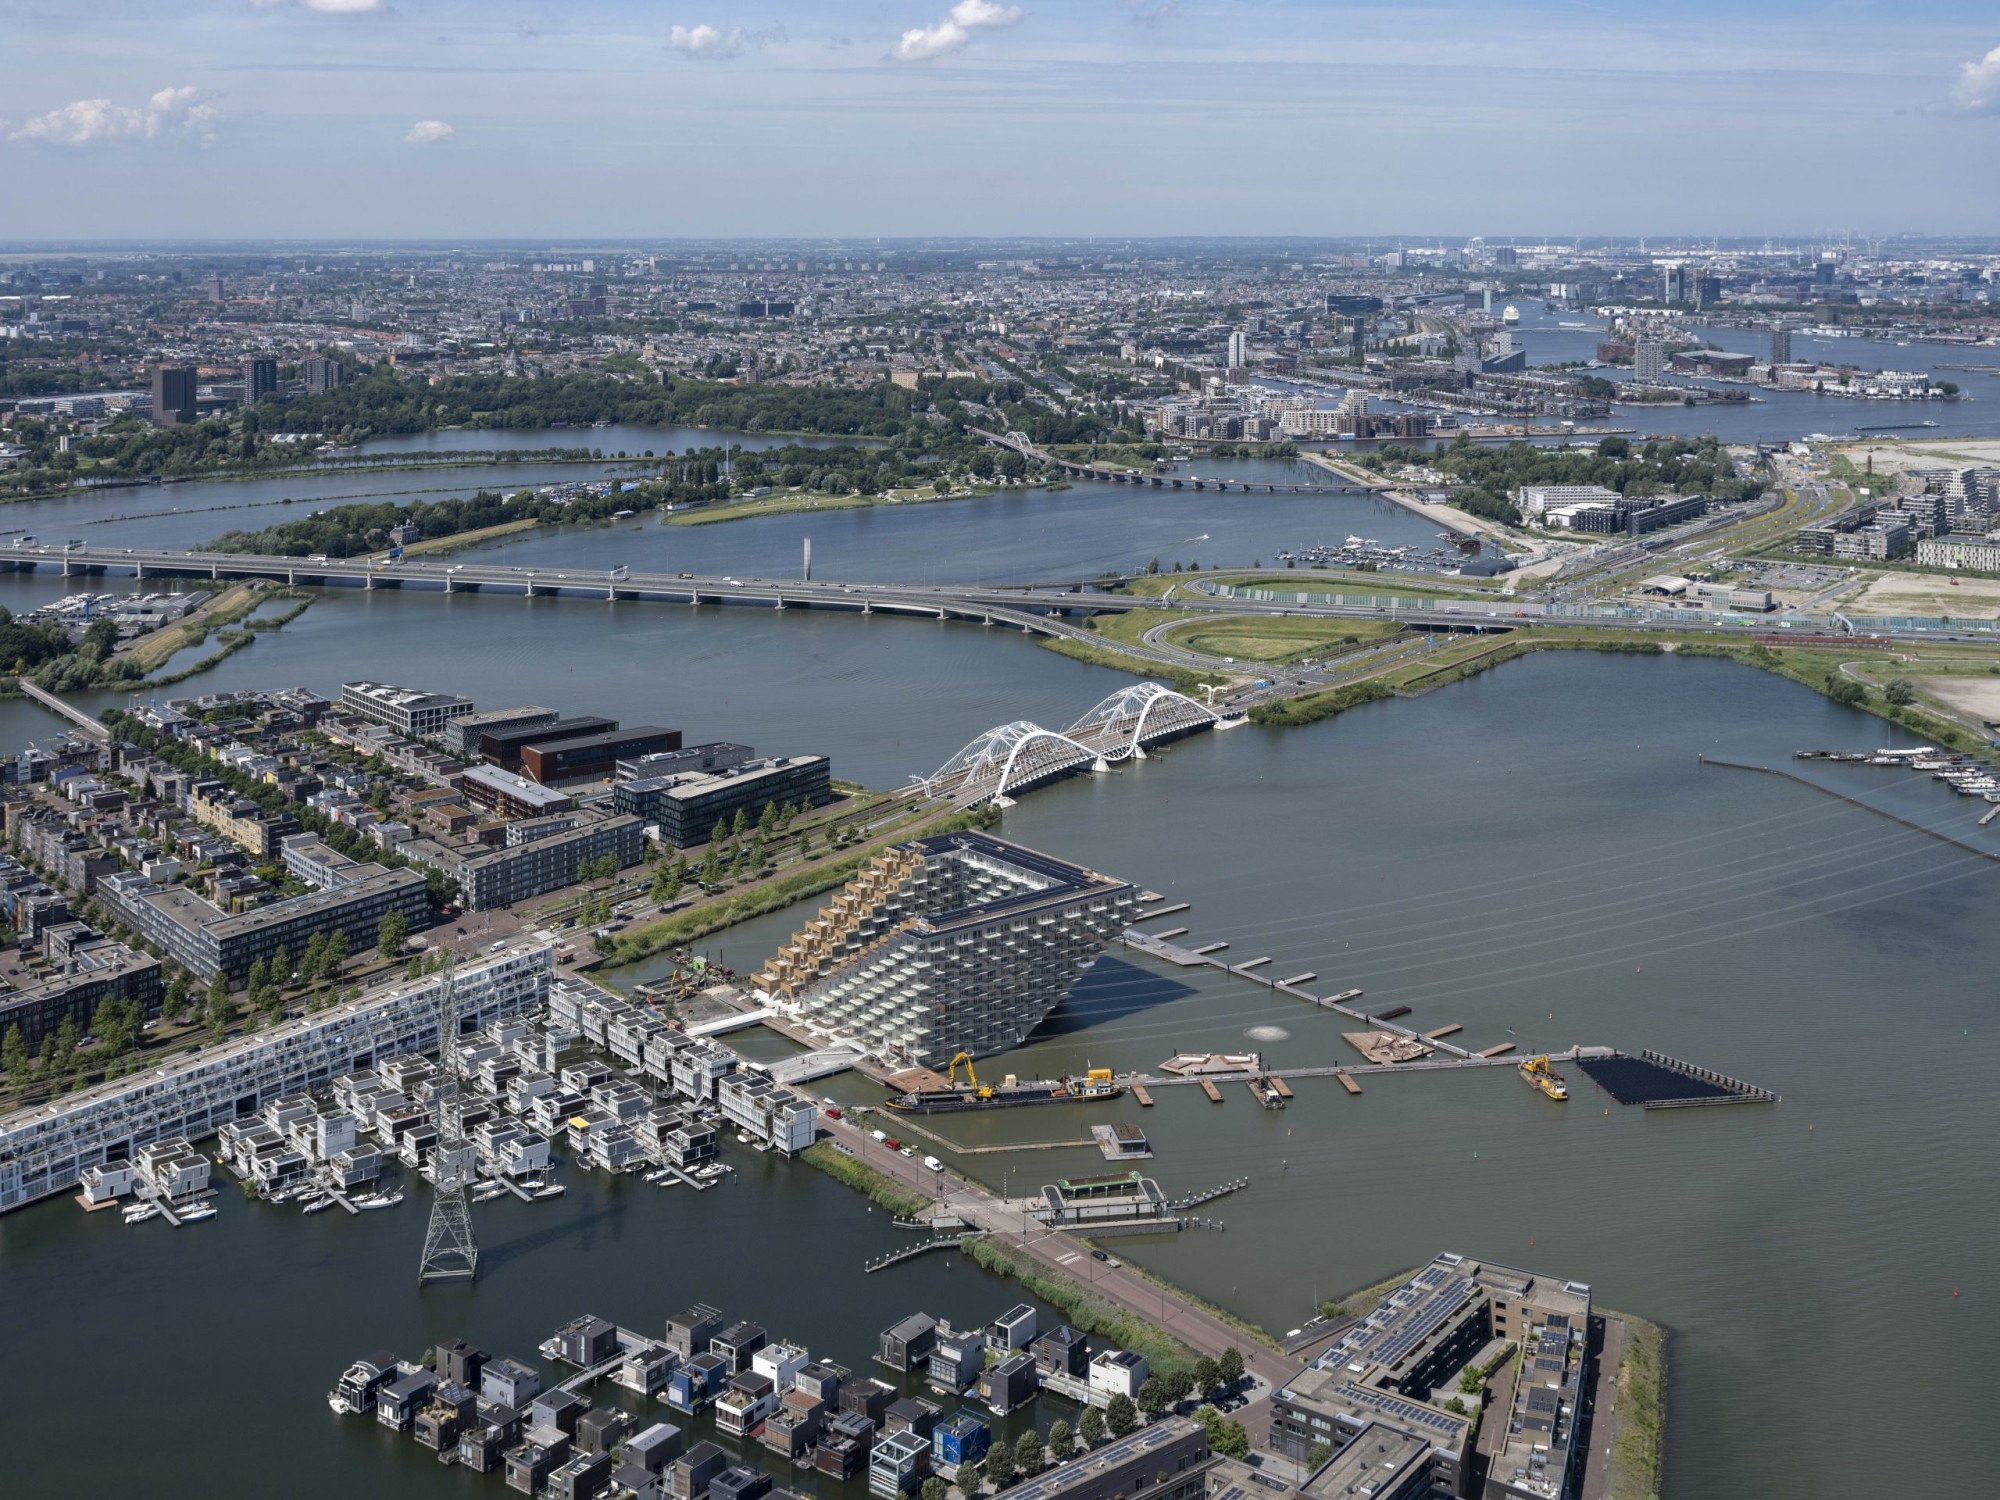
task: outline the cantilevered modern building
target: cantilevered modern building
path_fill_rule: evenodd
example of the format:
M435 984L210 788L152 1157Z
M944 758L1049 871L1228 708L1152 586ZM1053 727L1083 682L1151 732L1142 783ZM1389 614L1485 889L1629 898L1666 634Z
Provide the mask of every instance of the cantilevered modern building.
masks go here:
M755 978L760 1000L806 1025L899 1066L942 1066L960 1050L981 1057L1018 1045L1057 1005L1129 921L1137 893L1132 885L988 835L969 831L923 839L888 850L860 873Z

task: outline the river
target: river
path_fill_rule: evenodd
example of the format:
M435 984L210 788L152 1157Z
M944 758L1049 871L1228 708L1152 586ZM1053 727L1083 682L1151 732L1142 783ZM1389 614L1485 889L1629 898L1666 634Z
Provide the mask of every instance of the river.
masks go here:
M1163 1089L1158 1108L1114 1107L1154 1138L1158 1178L1176 1193L1248 1173L1256 1186L1210 1209L1230 1230L1128 1248L1134 1258L1273 1329L1295 1327L1314 1302L1452 1248L1591 1282L1601 1302L1661 1320L1673 1331L1669 1497L1851 1492L1848 1435L1865 1424L1934 1432L1899 1459L1899 1485L1942 1491L1992 1456L1975 1423L1933 1424L1976 1384L1999 1328L1980 1278L2000 1211L1989 1170L2000 1127L1983 1101L2000 1052L1990 1011L1992 866L1786 782L1696 764L1697 751L1784 764L1801 745L1871 746L1892 731L1791 684L1717 661L1554 655L1528 659L1419 700L1373 706L1307 729L1202 735L1129 769L1032 793L1006 815L1003 833L1194 903L1183 922L1237 954L1412 1007L1419 1026L1463 1022L1468 1042L1653 1047L1779 1089L1782 1106L1646 1114L1607 1105L1575 1070L1566 1108L1527 1091L1509 1071L1368 1081L1359 1100L1310 1079L1283 1115ZM421 1212L309 1218L225 1199L218 1221L182 1232L86 1217L64 1199L0 1218L13 1359L0 1366L0 1408L38 1441L14 1448L30 1493L123 1486L174 1496L285 1486L301 1495L432 1494L472 1482L326 1414L317 1396L347 1360L380 1343L413 1353L448 1331L523 1353L560 1319L587 1309L648 1327L696 1296L762 1320L847 1363L865 1363L873 1331L915 1306L961 1318L989 1316L1008 1294L944 1259L864 1279L852 1267L894 1237L865 1204L814 1175L738 1151L738 1183L704 1198L579 1178L556 1204L480 1206L492 1271L475 1289L415 1290ZM214 684L303 681L327 691L358 672L744 739L770 750L829 750L837 773L889 785L1005 717L1064 722L1120 680L998 632L918 621L385 594L336 597L212 673ZM1242 982L1109 960L1046 1035L998 1066L1026 1073L1094 1063L1148 1068L1179 1048L1259 1048L1282 1064L1342 1060L1341 1022ZM1815 772L1975 839L1965 803L1892 771L1828 767ZM1094 1152L960 1158L996 1182L1102 1167ZM805 914L795 909L704 943L740 968L760 960ZM964 1139L1066 1137L1078 1120L1032 1110L951 1127ZM148 1397L121 1401L106 1386L137 1368ZM1882 1363L1883 1327L1923 1357Z

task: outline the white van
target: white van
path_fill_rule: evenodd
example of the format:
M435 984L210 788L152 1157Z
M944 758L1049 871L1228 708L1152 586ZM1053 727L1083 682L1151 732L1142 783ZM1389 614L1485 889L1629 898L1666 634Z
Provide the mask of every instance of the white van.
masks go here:
M883 1143L887 1141L886 1133L880 1129L870 1130L869 1135L872 1140L878 1143Z
M934 1173L940 1173L943 1169L943 1164L936 1157L927 1155L923 1158L922 1165Z

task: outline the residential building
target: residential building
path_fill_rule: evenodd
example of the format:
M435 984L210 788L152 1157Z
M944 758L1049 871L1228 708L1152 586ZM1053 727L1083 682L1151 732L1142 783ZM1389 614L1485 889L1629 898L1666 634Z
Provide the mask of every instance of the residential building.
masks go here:
M1091 1392L1102 1393L1107 1399L1118 1394L1134 1398L1148 1376L1148 1365L1144 1356L1134 1351L1111 1349L1101 1352L1091 1360L1088 1370L1088 1381Z
M671 751L660 752L618 762L615 773L621 781L694 772L713 773L744 765L758 758L751 746L730 742L708 742Z
M519 823L509 830L509 846L466 854L428 843L407 847L408 856L440 869L458 881L461 901L467 911L496 909L576 883L581 865L611 857L621 869L637 864L644 857L644 827L636 817L589 815L578 825L511 843L517 833L537 831Z
M614 788L613 806L659 828L661 840L680 848L708 842L717 821L730 825L738 812L754 823L767 806L820 806L831 800L829 759L823 756L805 755L754 761L710 773L689 771L678 774L647 776L619 782Z
M428 886L422 874L410 869L387 869L373 864L357 866L352 880L232 915L185 886L159 885L136 871L105 877L97 893L108 914L203 981L222 972L232 985L241 984L251 964L281 952L296 960L314 936L338 931L344 934L351 952L375 946L382 921L393 912L400 913L413 931L430 925Z
M940 1066L961 1050L980 1057L1015 1046L1049 1014L1126 925L1138 895L1132 885L974 830L923 839L888 850L856 877L754 979L756 998L816 1031L904 1065Z
M914 1493L929 1474L931 1447L927 1440L911 1431L879 1435L872 1446L869 1458L869 1489L871 1494L889 1500Z
M878 1340L877 1361L905 1374L924 1368L937 1342L937 1321L926 1314L917 1313L903 1319L882 1332Z
M332 359L313 357L300 361L300 372L306 395L320 395L332 391L340 384L341 366Z
M278 387L277 364L276 359L257 357L245 361L242 368L243 395L241 404L249 406L277 393Z
M1514 1376L1501 1390L1510 1407L1496 1427L1482 1500L1571 1500L1581 1476L1575 1429L1589 1363L1590 1287L1453 1254L1441 1254L1272 1395L1270 1447L1296 1460L1321 1443L1341 1453L1377 1425L1418 1439L1427 1446L1431 1485L1440 1492L1462 1494L1476 1422L1432 1401L1468 1365L1511 1344L1520 1350ZM1391 1451L1384 1462L1403 1462Z
M459 790L468 804L490 810L508 818L533 819L571 810L576 800L569 795L494 766L474 765L462 772Z
M449 724L475 710L472 700L449 695L362 681L343 683L340 704L342 710L394 729L397 733L410 738L442 738Z
M1916 541L1915 560L1918 565L1980 573L2000 573L2000 535L1983 539L1959 537L1926 538Z
M1141 1493L1149 1500L1203 1500L1210 1455L1206 1426L1190 1418L1167 1417L1093 1450L1082 1459L1052 1467L1008 1490L1009 1500L1121 1500Z
M38 1054L45 1038L54 1036L66 1018L73 1022L79 1035L88 1034L98 1006L108 999L133 1002L145 1020L159 1017L164 990L161 961L118 942L99 938L72 946L58 973L16 990L0 991L0 1038L17 1027L30 1054Z
M153 369L151 379L152 405L151 422L156 427L181 425L196 420L197 372L194 367L158 366Z
M1773 367L1789 364L1792 358L1791 342L1792 338L1791 329L1779 324L1774 324L1770 331L1769 358L1768 363Z
M0 1118L0 1212L76 1186L83 1170L158 1140L203 1138L271 1098L328 1085L334 1078L399 1054L437 1051L439 975L400 982L227 1043L178 1055L147 1070ZM547 1002L553 968L553 944L522 939L510 941L506 949L460 963L453 988L461 1028L466 1035L499 1017L539 1008Z
M1641 383L1658 383L1663 377L1666 364L1666 349L1664 344L1655 340L1641 339L1634 344L1634 378Z

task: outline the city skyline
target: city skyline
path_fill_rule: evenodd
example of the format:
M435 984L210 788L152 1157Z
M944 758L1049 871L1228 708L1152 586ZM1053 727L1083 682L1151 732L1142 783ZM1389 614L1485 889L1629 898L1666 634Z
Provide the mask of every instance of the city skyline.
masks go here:
M1980 233L1999 229L1977 183L2000 139L2000 29L1983 6L1949 2L1911 18L1884 5L1770 4L1751 17L1704 0L1636 16L1551 0L1513 7L1117 0L1071 5L934 0L807 6L780 3L391 5L384 0L178 0L145 8L116 0L88 14L39 6L9 21L20 78L0 118L0 150L13 184L7 241L89 238L1071 235L1785 234Z

